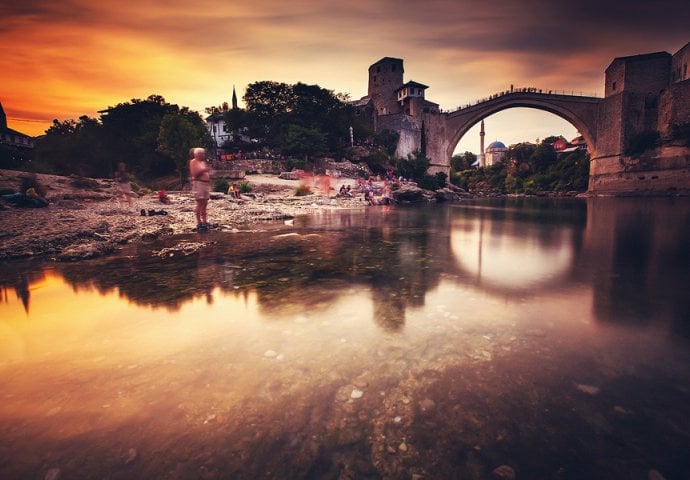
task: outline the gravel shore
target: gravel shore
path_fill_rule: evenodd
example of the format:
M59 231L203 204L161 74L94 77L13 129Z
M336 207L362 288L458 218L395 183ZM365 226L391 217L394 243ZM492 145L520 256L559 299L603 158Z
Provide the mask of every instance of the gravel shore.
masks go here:
M0 201L0 260L40 256L58 260L76 260L109 254L117 251L118 246L144 239L148 240L162 236L195 232L196 225L194 207L195 203L189 191L169 191L168 195L172 202L168 206L159 202L156 191L134 198L132 208L121 204L116 200L117 191L113 179L84 179L38 174L37 179L47 190L47 199L51 204L45 208L16 208ZM359 208L365 205L360 196L350 199L333 198L341 183L356 183L351 179L340 179L332 184L329 193L313 187L314 194L297 197L293 193L301 181L280 179L270 175L249 175L246 178L253 190L239 201L221 193L213 193L208 208L209 221L218 231L232 231L248 227L259 222L284 220L321 210ZM24 172L0 169L0 189L17 189ZM149 210L163 211L167 214L148 216ZM148 215L142 216L142 209Z

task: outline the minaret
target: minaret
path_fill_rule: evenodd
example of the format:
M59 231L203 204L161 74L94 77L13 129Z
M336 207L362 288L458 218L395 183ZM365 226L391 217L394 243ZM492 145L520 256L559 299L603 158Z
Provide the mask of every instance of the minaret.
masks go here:
M481 123L480 136L480 151L479 166L481 167L485 167L486 165L485 150L484 144L485 130L484 122L482 119Z
M232 108L233 110L237 110L238 108L237 96L236 94L235 87L233 84L232 103Z

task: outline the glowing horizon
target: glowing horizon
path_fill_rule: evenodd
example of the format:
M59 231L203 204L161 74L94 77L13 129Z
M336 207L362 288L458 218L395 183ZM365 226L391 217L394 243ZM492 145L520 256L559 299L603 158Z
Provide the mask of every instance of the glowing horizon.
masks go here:
M387 0L340 2L300 0L287 4L273 0L258 0L249 4L230 2L219 5L208 0L194 2L145 0L123 7L113 0L94 3L83 0L67 0L58 6L42 0L32 0L4 7L0 38L7 49L0 61L3 77L0 99L7 115L9 127L33 136L42 134L54 121L98 116L97 112L109 106L154 94L203 114L204 108L230 101L234 84L240 100L248 84L263 80L314 84L358 99L367 93L367 67L382 57L391 56L405 59L405 79L429 84L426 97L448 111L515 85L602 95L604 70L615 57L664 50L673 53L686 44L690 7L668 0L653 3L616 0L605 5L589 0L574 3L563 0L520 5L504 0L485 5L472 0L432 0L421 9L415 3ZM568 136L575 131L557 117L524 117L518 112L519 119L497 116L487 134L509 144L554 134ZM468 138L466 149L473 150L477 141Z

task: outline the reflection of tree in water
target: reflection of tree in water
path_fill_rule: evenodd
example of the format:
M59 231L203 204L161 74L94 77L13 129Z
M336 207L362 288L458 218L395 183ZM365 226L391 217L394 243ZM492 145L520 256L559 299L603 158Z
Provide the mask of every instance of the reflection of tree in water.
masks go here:
M21 300L25 311L28 315L30 306L30 285L45 278L44 270L32 264L17 268L20 264L7 268L3 268L0 272L0 297L2 302L9 303L9 288L14 289L17 297Z
M220 235L213 237L215 244L203 247L195 255L160 258L150 252L161 247L140 245L132 257L110 257L77 264L61 264L59 268L67 282L76 287L90 286L103 294L117 289L122 296L139 305L176 310L192 298L203 296L211 303L213 289L240 295L255 292L260 307L266 312L280 314L301 313L328 308L340 293L348 292L355 284L372 289L375 321L385 329L393 331L401 329L405 321L405 311L408 306L422 305L428 289L436 285L445 259L432 255L438 248L425 220L420 224L397 216L392 220L376 216L352 217L351 211L346 219L351 225L346 231L335 228L309 228L296 235L273 231L247 234L233 234L230 238Z

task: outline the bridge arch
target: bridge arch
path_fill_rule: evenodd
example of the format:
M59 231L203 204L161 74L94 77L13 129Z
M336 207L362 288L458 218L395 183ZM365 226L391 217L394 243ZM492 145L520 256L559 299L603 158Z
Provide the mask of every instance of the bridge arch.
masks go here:
M460 140L472 127L483 119L498 112L512 108L532 108L548 112L558 116L573 125L583 137L587 145L591 157L595 157L597 108L601 98L576 96L547 94L527 92L511 92L477 104L447 114L448 149L447 158L451 158L456 147Z

